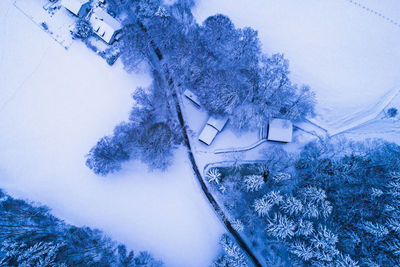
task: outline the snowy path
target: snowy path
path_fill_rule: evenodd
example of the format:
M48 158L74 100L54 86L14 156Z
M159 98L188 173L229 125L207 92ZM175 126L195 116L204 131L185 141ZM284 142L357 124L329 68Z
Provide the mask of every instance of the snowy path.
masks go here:
M341 134L342 135L349 138L360 141L364 140L368 138L380 138L392 142L396 143L400 145L400 119L394 120L389 120L391 119L384 120L377 118L377 119L369 121L350 130L346 131Z
M136 162L127 162L120 173L103 178L94 175L84 164L84 156L100 137L111 133L115 125L127 118L132 105L131 93L138 86L147 86L151 79L146 73L130 75L123 70L119 61L112 68L78 41L67 51L12 6L11 0L1 0L0 5L0 21L5 23L0 24L0 50L2 54L0 65L0 100L9 99L10 93L21 86L16 95L0 110L0 186L13 196L38 202L50 207L55 215L73 224L100 228L117 241L124 242L130 248L136 250L148 250L170 266L201 267L209 265L219 252L218 238L225 230L203 196L196 181L192 180L192 171L184 149L178 150L174 160L175 164L165 173L148 171L147 167Z

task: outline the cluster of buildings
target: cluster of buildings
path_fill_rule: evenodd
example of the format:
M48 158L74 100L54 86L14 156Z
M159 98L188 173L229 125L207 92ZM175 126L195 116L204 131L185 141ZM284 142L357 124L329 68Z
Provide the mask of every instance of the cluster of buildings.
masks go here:
M61 5L66 9L74 15L81 18L89 17L89 21L92 27L94 33L107 43L111 44L118 39L118 36L122 29L122 24L116 19L110 15L102 8L98 5L94 8L92 8L91 0L62 0ZM105 2L103 0L99 0L100 4Z
M284 119L274 118L269 121L266 127L260 129L260 138L270 141L287 143L292 141L293 125L291 121ZM210 116L204 127L199 135L199 141L200 141L207 145L211 144L219 132L221 132L227 123L229 118L217 118ZM184 92L184 96L188 99L194 104L198 107L201 107L200 102L197 96L191 91L187 89Z
M109 44L113 43L117 38L122 26L120 22L105 11L98 5L94 8L92 8L91 0L62 0L62 5L71 13L80 18L88 17L94 33ZM288 120L275 118L270 120L265 128L260 129L260 138L270 141L281 142L292 142L292 137L293 127L292 122ZM210 116L199 136L199 140L207 145L211 144L219 132L221 132L227 123L229 118L218 118ZM196 95L191 90L185 90L184 95L189 100L198 107L200 107L200 102ZM104 0L97 0L100 4L104 4Z

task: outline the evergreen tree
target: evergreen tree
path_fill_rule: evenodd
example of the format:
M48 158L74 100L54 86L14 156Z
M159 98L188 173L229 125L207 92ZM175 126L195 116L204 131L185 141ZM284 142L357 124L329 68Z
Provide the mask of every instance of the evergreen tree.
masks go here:
M32 245L28 245L17 241L5 240L1 245L0 250L3 254L0 254L0 266L30 266L53 267L64 267L68 266L64 263L61 263L56 259L58 252L64 245L63 243L55 244L51 242L39 242Z
M285 215L283 215L279 213L275 213L268 221L266 229L267 233L274 237L281 239L290 238L294 236L296 227L294 222L291 220Z
M224 234L223 234L220 240L220 243L224 252L213 264L214 267L220 267L224 266L225 267L229 266L230 267L247 267L248 265L246 261L246 257L245 256L238 246L234 243L228 235Z
M312 248L308 246L303 242L299 241L295 241L289 247L290 254L291 253L302 259L302 260L306 262L310 260L310 259L314 257L314 252Z
M254 209L259 216L263 217L268 214L268 213L274 205L279 204L283 199L279 191L272 191L267 194L262 197L263 198L257 199L255 200L253 205Z
M221 179L221 174L218 168L211 168L207 173L206 177L209 183L213 182L217 184L219 184Z
M364 231L370 234L376 236L374 237L380 238L386 236L388 233L389 235L389 230L383 225L381 225L377 223L375 224L369 221L366 221L362 223L361 222L360 226Z
M312 222L307 220L300 219L297 224L297 226L296 235L301 236L305 236L307 237L313 234L314 232L314 227Z
M244 181L244 186L247 192L254 192L260 190L261 188L264 184L264 177L260 175L248 175L250 176L245 176Z
M303 209L303 205L300 200L299 200L292 196L287 196L284 200L279 206L282 211L290 215L296 215L301 213Z

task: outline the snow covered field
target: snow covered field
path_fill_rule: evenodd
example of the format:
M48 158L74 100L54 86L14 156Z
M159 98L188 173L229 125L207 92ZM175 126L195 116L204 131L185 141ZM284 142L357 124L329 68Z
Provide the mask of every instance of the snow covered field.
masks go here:
M369 11L348 0L305 0L301 1L287 0L264 0L242 1L216 0L198 0L197 6L193 11L196 18L200 23L209 16L218 13L227 14L238 27L250 26L259 31L259 35L264 49L268 54L282 52L290 59L293 80L299 83L309 84L317 95L317 117L313 120L326 129L331 135L375 117L390 100L400 88L400 48L400 27L378 14L382 14L396 22L400 22L400 13L395 11L400 9L400 1L392 0L379 1L369 0L359 0L358 3L369 7Z
M224 230L207 202L193 177L185 152L181 150L177 152L174 164L167 173L148 172L146 167L135 162L128 162L120 173L104 178L95 176L84 164L84 156L100 137L111 133L115 125L127 117L132 104L130 94L137 86L149 84L150 80L147 74L128 75L118 62L111 68L103 60L79 42L74 42L67 51L16 9L9 0L2 0L0 4L0 181L0 187L14 196L40 202L50 207L55 215L73 224L98 227L117 240L126 243L132 250L146 249L162 260L169 266L208 266L218 252L218 239Z

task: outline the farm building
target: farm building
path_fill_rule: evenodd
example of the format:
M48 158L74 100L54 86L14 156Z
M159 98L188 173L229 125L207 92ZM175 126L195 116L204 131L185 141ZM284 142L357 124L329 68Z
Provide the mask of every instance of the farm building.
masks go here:
M91 8L90 5L90 1L88 0L62 0L61 4L69 11L72 13L76 16L81 17L81 18L86 16L89 12Z
M90 19L89 20L92 26L93 30L93 32L106 42L106 43L111 44L115 39L117 34L121 31L122 27L121 23L106 12L102 9L100 8L96 8L91 15Z
M267 139L270 141L283 142L287 143L292 141L293 126L291 121L283 119L272 119L269 121L268 130L268 135Z
M187 89L183 92L184 96L188 99L194 104L198 107L202 106L201 105L200 102L198 98L191 90Z
M210 117L207 122L205 126L199 136L199 141L200 141L208 145L210 145L218 133L223 129L226 124L228 120L227 118L222 119L218 119L214 117Z

